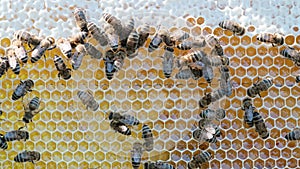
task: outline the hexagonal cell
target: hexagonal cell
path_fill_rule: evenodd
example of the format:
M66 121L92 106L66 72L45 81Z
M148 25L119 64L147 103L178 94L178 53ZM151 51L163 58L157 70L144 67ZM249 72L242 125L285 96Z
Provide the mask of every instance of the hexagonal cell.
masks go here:
M284 40L285 44L289 45L293 45L295 42L295 37L292 35L288 35L284 37L286 38Z
M251 46L247 48L246 51L247 55L250 56L255 56L256 55L256 51L255 47Z
M296 104L296 99L293 97L290 97L286 98L285 102L287 103L285 105L289 107L294 107Z
M246 75L246 71L245 68L241 67L240 67L236 69L235 74L236 75L240 77L242 77Z
M250 44L251 42L251 38L247 35L243 36L242 36L241 40L241 44L244 46L246 46Z
M231 150L227 151L227 158L231 159L232 160L237 158L237 152L234 150L229 149Z
M292 158L288 160L287 163L288 167L291 168L296 168L297 166L297 160L293 158Z
M78 151L74 153L74 161L75 159L78 163L79 162L84 160L84 154L82 152Z
M240 59L236 57L232 56L234 57L231 57L230 62L230 66L234 68L238 67L240 64Z
M240 38L236 36L234 36L230 38L230 44L234 46L241 44L240 43Z
M248 159L243 162L245 163L243 163L245 168L248 169L252 169L253 167L253 161L249 159Z
M251 149L249 152L249 157L253 160L257 159L259 156L259 152L256 150L255 149Z
M222 149L225 149L226 150L230 148L231 146L231 141L224 139L221 141L221 145Z
M229 46L224 49L224 54L228 56L229 57L234 56L235 53L234 48L233 48ZM226 42L226 38L222 38L222 40ZM228 42L228 39L227 40Z
M241 64L246 67L251 65L251 59L248 57L243 57L241 60Z
M286 165L286 160L282 158L281 158L277 160L276 161L276 166L278 166L280 168L284 168Z
M225 160L221 162L221 168L228 169L232 168L232 164L229 160Z
M191 34L194 36L200 36L201 34L201 27L197 26L195 26L195 27L191 29ZM204 29L203 29L203 31L208 31Z
M221 150L217 150L214 156L215 158L221 161L222 160L226 158L226 154L225 151Z
M202 31L202 34L205 35L212 34L212 31L210 27L207 27L205 26Z

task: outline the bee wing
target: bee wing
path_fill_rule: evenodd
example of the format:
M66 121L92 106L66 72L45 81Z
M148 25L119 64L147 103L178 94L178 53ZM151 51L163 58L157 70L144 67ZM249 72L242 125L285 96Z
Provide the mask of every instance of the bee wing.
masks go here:
M9 64L11 69L15 69L18 63L16 57L14 56L9 56L8 59Z
M212 126L205 126L205 130L209 133L212 134L212 135L216 133L216 129Z
M20 60L25 57L27 57L27 54L24 47L16 47L14 50L16 55L19 60Z
M214 137L212 133L208 132L207 131L205 136L208 138L206 139L212 139Z

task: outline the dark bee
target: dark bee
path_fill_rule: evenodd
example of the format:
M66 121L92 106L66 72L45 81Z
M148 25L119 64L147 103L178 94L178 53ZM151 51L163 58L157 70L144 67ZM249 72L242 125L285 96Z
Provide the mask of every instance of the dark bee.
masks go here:
M288 59L293 61L296 65L296 66L300 66L300 56L299 52L295 50L295 49L291 47L288 47L280 51L280 54L285 57L288 58Z
M200 99L199 102L199 107L202 108L206 108L211 102L212 104L212 94L210 93L206 94L205 95L205 96Z
M188 68L187 69L183 69L179 70L179 71L175 76L176 79L186 79L193 78L194 80L198 80L199 78L203 76L202 68L198 67L199 66L194 66L188 65Z
M178 68L183 68L181 67L186 66L190 64L195 63L198 61L202 61L203 57L204 57L208 56L202 51L198 50L199 51L195 51L186 55L181 56L177 59L176 64Z
M166 78L170 78L173 70L174 62L174 54L173 56L174 49L171 47L165 46L165 51L163 57L162 56L163 60L162 64L163 66L163 72Z
M87 21L84 10L80 8L76 8L73 14L74 14L74 16L76 24L82 33L83 32L88 32Z
M253 125L253 115L255 108L253 107L251 98L246 97L248 98L243 99L242 110L246 111L245 112L244 117L244 122L250 127L254 126Z
M85 42L85 40L88 34L87 32L80 32L72 36L68 39L72 48L74 48L78 45L80 44L84 44Z
M40 101L39 97L35 97L25 106L23 103L24 111L25 111L22 121L26 124L32 122L32 118L42 110L43 110L43 108L39 109L40 105Z
M228 97L231 96L232 92L232 85L230 81L230 72L227 66L223 66L223 64L220 69L221 74L220 83L220 88L224 91L226 96Z
M31 58L31 63L35 63L36 62L43 56L45 57L44 53L45 53L46 50L51 50L55 48L56 47L55 43L55 39L52 37L47 37L47 38L42 40L39 45L35 47L36 48L32 51Z
M245 34L245 27L241 26L239 23L233 21L227 20L223 21L222 20L219 24L220 27L224 29L230 30L231 31L236 35L241 36Z
M203 76L203 74L202 67L196 66L192 66L190 65L188 66L191 71L193 76L191 77L195 80L199 80L198 79Z
M144 163L144 169L174 169L176 168L172 165L168 163L160 161L153 162L147 161L149 162Z
M270 34L272 33L260 33L259 35L258 33L257 40L263 42L272 43L272 46L279 45L283 45L284 43L284 36L282 34L278 33Z
M122 35L122 31L123 27L121 21L121 20L114 16L108 13L103 13L103 16L104 20L112 26L115 32L118 36L121 36Z
M132 58L136 56L137 55L137 51L136 51L138 46L139 40L139 35L134 29L129 35L128 39L127 40L126 49L128 57L129 58L131 59Z
M55 65L57 70L59 71L58 75L59 79L61 77L65 80L67 80L71 78L71 71L72 71L71 69L66 67L66 65L63 60L62 57L55 55L54 60Z
M206 119L213 119L220 120L224 118L226 113L227 112L223 109L211 110L213 109L207 109L203 110L200 114L200 117Z
M221 136L221 132L219 127L217 125L215 128L215 134L212 135L214 136L210 139L208 139L204 140L207 141L209 143L216 143L217 141L217 137L220 137Z
M88 29L90 33L93 37L95 39L96 39L101 46L106 46L108 43L108 38L106 34L103 30L98 27L97 26L95 23L91 22L90 21L87 25Z
M99 105L94 98L91 92L90 91L86 92L82 91L79 91L78 90L77 95L82 102L86 107L86 109L90 109L89 108L94 111L96 111L99 107Z
M119 121L127 125L138 125L140 124L139 120L135 118L135 117L128 114L121 115L120 113L114 112L110 112L109 115L109 120L112 120Z
M169 37L169 32L165 29L159 29L157 33L156 33L154 37L151 41L149 46L148 49L149 52L152 52L158 48L162 42L166 40L166 37Z
M114 66L114 62L115 54L112 50L108 50L107 52L106 50L106 54L104 60L103 58L105 65L105 73L108 80L111 80L112 79L114 74L116 71Z
M153 136L152 132L148 125L144 124L142 128L142 137L145 141L143 145L146 151L149 151L153 150L154 139Z
M214 77L213 67L210 65L206 64L202 67L202 71L204 79L208 82L207 83L211 84L212 80Z
M138 32L139 37L138 48L143 46L147 39L148 39L150 31L150 27L149 24L143 24Z
M15 130L7 132L4 136L5 141L8 142L17 140L19 141L23 139L25 142L28 138L29 140L29 133L27 131L21 130L23 127L21 127L17 130Z
M81 65L83 58L86 54L86 50L84 45L80 44L77 46L76 47L76 52L72 55L71 59L72 67L74 70L80 69L79 68Z
M296 83L299 83L300 81L300 75L296 76L295 80L296 78Z
M26 51L23 45L22 46L22 41L14 39L12 43L13 43L14 49L15 54L18 59L22 61L23 64L27 63L28 59L28 56Z
M96 47L89 43L85 43L84 45L87 53L88 54L93 58L97 59L101 59L102 58L102 54Z
M204 39L206 40L206 44L207 44L212 48L212 52L213 54L215 53L220 56L223 56L224 54L223 49L218 39L213 35L210 35L210 34Z
M41 156L39 152L33 151L28 151L26 150L20 153L15 157L14 156L14 161L17 162L32 162L34 164L35 162L40 160L40 156Z
M7 64L6 60L8 60L7 57L1 57L0 60L0 78L5 74L8 69L9 65Z
M17 75L21 74L20 73L20 69L21 69L19 61L17 58L17 56L16 56L13 48L8 48L10 49L6 49L8 50L6 51L9 64L10 67L13 72Z
M43 39L26 31L19 30L14 33L14 38L23 42L26 42L29 46L32 45L36 46L39 45L42 40Z
M212 56L210 57L204 57L202 61L204 64L210 65L214 67L216 67L222 65L223 63L220 57L218 56Z
M113 33L108 33L107 35L108 37L109 42L108 40L108 42L112 51L115 52L119 49L119 36L117 34Z
M225 91L221 88L218 89L213 91L211 95L212 97L211 101L212 99L212 102L215 102L219 100L224 96L226 95Z
M26 92L30 92L33 90L31 90L34 85L34 82L33 81L29 79L30 80L23 81L25 82L21 81L20 82L17 87L14 91L12 96L12 100L14 100L15 101L24 96L28 93Z
M299 128L295 128L294 130L286 134L285 137L287 140L300 140L300 129Z
M115 72L118 72L123 66L126 55L126 51L123 49L119 49L114 55L114 60L113 64Z
M133 18L130 18L128 22L123 26L122 31L120 37L121 48L122 46L123 48L127 47L128 39L130 34L132 34L132 32L135 32L136 35L133 36L138 36L137 32L134 29L134 25L135 23ZM138 41L138 38L135 40Z
M131 161L133 169L138 169L141 163L142 156L143 152L143 147L141 143L136 142L134 143L133 144L133 150L131 152Z
M189 50L193 48L201 48L205 46L206 44L206 42L204 38L202 37L192 40L186 40L177 45L176 47L181 50Z
M0 148L4 150L8 148L7 142L6 142L4 137L3 134L0 134Z
M197 155L193 156L193 158L188 164L188 169L192 169L201 168L201 165L204 163L208 162L212 157L210 152L203 152Z
M261 81L254 84L253 85L253 86L247 89L247 95L250 97L256 97L254 96L259 95L260 97L260 92L267 91L273 84L273 80L270 78L266 78L268 79L265 79Z
M256 111L254 111L253 116L253 124L254 122L256 132L258 132L261 138L262 137L264 139L266 139L269 135L269 133L266 127L264 120L260 114Z
M130 128L129 128L123 123L119 121L112 120L110 124L111 128L113 128L115 131L121 133L119 134L127 135L131 135L131 131Z
M70 59L72 56L72 48L70 43L67 39L63 38L61 38L57 40L57 45L59 49L60 49L64 56L65 56Z

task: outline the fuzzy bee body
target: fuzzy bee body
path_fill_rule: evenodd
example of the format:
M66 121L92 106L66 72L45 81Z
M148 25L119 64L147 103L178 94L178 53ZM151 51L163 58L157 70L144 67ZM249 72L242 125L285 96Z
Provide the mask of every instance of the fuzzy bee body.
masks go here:
M226 95L225 91L221 88L218 89L213 91L211 95L212 95L212 100L211 98L212 102L214 102L220 100L222 97Z
M206 109L204 110L200 113L200 117L206 119L213 119L220 120L224 118L225 117L225 113L226 113L224 109L220 109L214 110L210 109Z
M188 66L192 73L192 77L194 80L198 80L199 78L203 76L203 72L201 67L200 69L198 66Z
M175 78L178 79L188 79L192 77L193 77L193 75L192 71L188 68L186 69L181 69L177 74L176 72Z
M231 96L232 92L232 85L230 81L230 72L227 66L223 66L223 64L220 69L221 74L220 83L220 88L224 91L226 96L228 97Z
M102 54L96 47L89 43L85 43L84 45L87 53L88 54L93 58L97 59L101 59L102 58Z
M299 128L295 128L294 130L286 134L285 137L287 140L300 140L300 129Z
M114 16L108 13L103 13L103 16L104 20L112 26L115 32L118 36L121 36L122 35L122 31L123 27L121 21L121 20Z
M204 78L207 82L208 83L210 84L212 81L212 80L214 77L213 67L211 65L205 64L202 68L203 78L204 76Z
M13 91L12 100L14 100L15 101L24 96L28 93L26 92L31 92L32 90L30 89L34 86L34 82L33 81L29 79L30 80L23 81L25 82L21 81L20 82L14 92Z
M40 101L39 97L34 97L25 107L24 105L24 110L25 112L22 120L24 123L28 123L32 122L32 118L43 109L39 109L40 105Z
M263 42L272 43L273 46L278 45L283 45L284 43L284 36L282 34L278 33L270 34L272 33L260 33L259 35L258 33L257 40Z
M192 169L201 168L201 166L202 164L207 162L212 158L211 153L207 152L203 152L197 155L193 156L193 158L188 164L188 169Z
M134 29L129 35L128 40L127 38L126 48L127 54L129 58L134 58L132 57L136 56L136 51L138 46L139 40L139 35Z
M1 133L0 135L0 148L4 150L8 148L7 142L6 142L4 137Z
M154 139L153 136L152 132L148 125L144 124L142 128L142 137L145 141L143 145L146 151L149 151L153 150Z
M131 126L135 125L139 125L140 123L138 119L137 120L134 116L127 114L121 115L120 113L114 112L110 112L109 116L109 120L113 120L122 122L123 123L126 125L131 125Z
M57 55L55 55L54 58L54 62L57 70L59 71L58 75L59 79L61 77L65 80L67 80L71 78L71 71L72 71L71 69L66 67L66 65L63 60L62 57L61 57Z
M70 43L67 39L63 38L61 38L57 40L57 45L59 49L60 49L64 56L65 56L70 59L72 56L72 48Z
M39 45L42 40L43 39L26 31L20 30L16 31L14 34L14 38L23 42L26 42L27 44L36 46Z
M286 58L293 61L296 65L296 66L300 66L300 53L293 48L289 47L286 48L280 51L280 54Z
M14 161L17 162L32 162L33 164L37 161L39 161L41 156L39 152L35 151L28 151L26 150L20 153L16 156L14 157Z
M206 42L204 38L202 37L200 38L199 38L192 40L187 40L183 41L179 44L176 47L181 50L189 50L193 48L201 48L205 46L206 44Z
M170 46L174 46L177 42L181 42L190 37L189 33L186 32L178 29L178 30L175 31L170 34L170 40L172 45L168 45Z
M35 63L36 62L43 56L44 56L46 50L51 50L55 48L56 47L55 43L55 39L53 37L49 37L47 38L42 40L38 46L36 46L36 48L32 51L31 58L31 63Z
M71 58L72 68L75 70L79 69L80 65L81 67L82 61L87 52L84 45L80 44L77 46L76 47L76 51L72 56Z
M7 53L6 51L8 60L11 70L17 75L21 74L20 73L20 69L21 69L19 61L17 58L17 55L16 57L15 52L13 48L9 48L8 50L7 48Z
M78 45L80 44L84 44L87 36L89 34L86 32L78 32L77 34L73 35L68 39L72 48L74 48Z
M108 42L112 51L115 52L119 49L119 36L118 35L113 33L114 34L108 34L108 36L109 42Z
M210 35L210 34L204 39L206 40L206 44L208 44L212 49L212 53L216 53L217 55L222 56L224 55L223 49L218 39L213 35Z
M163 64L163 72L166 78L170 78L173 70L174 60L174 54L173 56L174 49L171 47L166 46L165 49L165 53L164 51L162 66Z
M148 48L148 52L152 52L158 48L163 41L163 38L158 34L160 33L156 33L156 34L151 41Z
M133 144L133 150L131 152L131 161L133 169L138 169L141 163L142 156L143 152L143 147L141 143L136 142L134 143Z
M190 64L194 63L198 61L202 61L203 57L206 57L206 55L203 51L197 50L199 51L195 51L186 55L180 56L176 63L178 68L183 68L181 67L186 66Z
M90 108L91 110L96 111L99 107L99 105L94 98L91 92L78 91L77 94L77 95L82 102L86 107L88 109Z
M8 68L8 66L5 60L8 58L4 57L6 58L3 57L1 58L0 59L0 78L5 74Z
M264 120L260 114L256 111L254 111L253 116L253 124L254 122L256 132L258 132L261 138L262 137L264 139L266 139L269 135L269 133L266 127Z
M148 38L149 36L150 31L150 27L149 24L143 24L141 27L139 32L138 33L139 37L138 48L143 46Z
M212 135L214 136L210 139L208 139L204 140L210 143L216 143L217 141L217 137L220 137L221 136L221 132L219 127L217 125L215 128L215 134Z
M270 78L266 78L268 79L265 79L255 84L251 87L247 89L247 95L250 97L254 97L258 94L260 97L260 92L267 91L273 84L273 80Z
M5 134L4 136L4 140L7 142L9 142L17 140L19 141L23 139L25 142L28 138L29 140L29 133L26 131L20 129L24 128L22 127L17 130L10 131Z
M24 64L27 63L28 59L28 56L26 51L23 45L22 46L22 41L18 40L15 39L13 42L14 50L16 57L24 63Z
M131 131L130 128L129 128L123 123L119 121L112 120L110 124L111 128L113 128L115 131L121 133L119 134L127 135L131 135Z
M108 38L104 31L100 28L94 23L93 22L89 22L87 25L88 29L90 33L93 37L93 38L97 40L98 43L102 46L106 46L108 43Z
M118 72L123 66L125 60L126 54L125 50L121 49L120 49L115 53L114 57L113 68L115 72Z
M207 94L199 100L199 107L202 108L206 108L211 102L212 104L212 95L213 94L209 93Z
M106 50L106 54L104 59L105 69L105 73L108 80L111 80L112 79L115 72L116 72L114 64L115 54L112 50L108 50L107 52Z
M244 122L250 127L254 126L253 125L253 114L255 109L252 104L251 101L252 101L251 98L248 97L243 100L242 109L243 110L245 111L244 118Z
M120 37L121 48L122 46L123 48L127 47L128 39L131 33L132 35L132 32L135 32L136 35L134 36L138 36L137 32L134 29L135 22L133 18L130 18L128 22L122 26L122 31ZM138 42L138 37L137 40Z
M244 35L246 30L245 31L245 27L242 26L238 23L233 21L227 20L223 21L222 20L219 24L220 27L224 29L230 30L231 31L236 35L240 36Z
M153 162L147 161L149 162L144 163L144 169L174 169L176 168L172 165L166 162L159 161Z
M203 58L203 63L210 65L214 67L220 66L223 65L222 59L218 56L212 56L210 57L205 57L205 61Z
M84 10L80 8L76 8L74 12L74 16L76 24L82 33L83 32L88 32L87 21L85 14L85 11Z

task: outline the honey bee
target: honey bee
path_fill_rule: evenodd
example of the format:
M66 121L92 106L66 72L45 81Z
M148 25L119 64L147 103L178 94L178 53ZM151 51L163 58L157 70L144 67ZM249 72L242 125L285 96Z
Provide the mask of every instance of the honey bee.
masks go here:
M215 134L212 135L214 136L210 139L206 139L205 141L207 141L209 143L216 143L217 141L217 137L221 136L221 132L219 127L217 125L215 129Z
M8 148L7 142L6 142L4 137L3 134L0 134L0 148L4 150Z
M245 27L241 26L239 23L229 20L224 20L226 21L221 21L219 24L220 27L224 29L226 29L232 31L235 35L240 36L244 35L245 33Z
M244 100L243 98L242 110L246 111L245 112L244 117L244 122L250 127L254 126L253 125L253 114L255 109L252 104L251 102L252 102L251 98L247 97Z
M87 53L84 45L80 44L77 46L76 47L76 52L72 55L71 59L72 67L74 70L80 69L79 68L81 65L83 58L86 54Z
M169 36L165 34L168 34L168 31L164 29L159 29L158 31L153 38L150 43L148 48L148 52L152 52L157 49L160 45L165 39L165 38Z
M24 47L22 44L22 41L14 39L12 43L13 43L14 49L15 54L19 60L21 60L23 64L27 63L28 59L28 56Z
M20 69L21 69L19 61L16 56L13 48L8 48L10 49L6 49L8 50L6 51L9 64L12 71L17 75L21 74L20 73Z
M129 35L128 39L127 40L126 49L128 57L129 58L131 59L132 58L136 56L137 55L137 51L136 51L138 46L139 40L139 35L134 29Z
M210 34L206 36L205 41L206 39L206 44L208 44L212 49L212 53L216 53L217 55L222 56L224 55L223 49L218 39L213 35Z
M94 23L93 22L89 22L87 25L88 29L90 33L93 37L95 39L96 39L101 46L106 46L108 43L108 38L105 32Z
M142 156L143 152L143 147L141 143L136 142L134 143L133 144L133 150L131 152L131 161L133 169L138 169L141 163Z
M72 48L74 48L78 45L80 44L84 44L85 42L85 40L88 34L87 32L78 32L77 34L73 35L69 38L68 37L68 41L69 41Z
M146 151L150 151L153 150L154 139L153 136L152 132L148 125L144 124L142 128L142 138L143 138L145 142L144 141L143 147L144 147Z
M108 35L108 39L109 41L108 42L112 51L115 52L119 49L119 36L115 35L117 34L111 33L113 34L106 34Z
M181 56L176 60L176 64L178 68L183 68L181 67L186 66L192 63L194 63L198 61L201 61L203 57L204 57L208 56L205 54L205 52L198 50L199 51L195 51L191 53Z
M288 47L280 51L280 54L285 57L291 60L298 66L300 66L300 56L299 52L295 50L295 49L291 47Z
M87 21L85 14L85 11L84 10L80 8L76 8L73 14L74 14L74 16L76 24L77 25L81 32L88 32Z
M135 117L128 114L121 115L120 113L114 112L110 112L109 115L109 120L112 120L119 121L125 124L125 125L129 125L133 126L134 125L138 125L140 124L139 120L135 118Z
M175 31L170 34L170 44L173 44L171 45L167 45L170 46L176 46L174 45L178 42L181 42L190 37L190 34L186 32L179 29Z
M188 79L194 76L193 75L193 74L190 68L186 68L188 69L182 69L178 71L180 72L176 73L175 78L178 79Z
M213 91L211 95L212 97L211 101L212 99L212 102L215 102L219 100L224 96L226 95L226 92L221 88L218 89Z
M117 72L120 70L121 70L121 69L123 66L126 55L126 54L125 50L121 49L120 49L115 53L114 57L113 68L114 66L114 71Z
M14 38L23 42L26 42L29 46L34 45L34 46L38 46L42 40L43 39L26 31L20 30L16 31L14 34Z
M294 130L286 134L285 137L287 140L300 140L300 129L299 128L295 128Z
M165 51L163 57L162 56L163 60L162 64L163 66L163 71L164 75L166 78L170 78L173 70L174 60L174 54L173 56L174 49L171 47L165 46Z
M4 57L6 58L2 57L0 59L0 78L5 74L8 69L9 65L7 65L6 60L8 58Z
M279 45L283 45L284 43L284 35L283 35L279 33L273 33L275 34L267 33L260 33L259 35L258 33L257 40L263 42L272 43L272 46Z
M145 43L149 36L150 31L150 27L149 24L143 24L140 29L140 31L138 31L139 38L138 47L136 48L142 47Z
M94 98L91 92L90 91L86 92L82 91L79 91L78 90L77 95L82 102L86 107L86 109L90 109L89 108L94 111L96 111L99 107L99 105Z
M296 78L296 83L299 83L300 81L300 75L296 76L295 80Z
M197 155L193 156L193 158L188 164L188 169L192 169L201 168L201 165L204 163L208 162L212 157L210 152L203 152Z
M29 140L29 133L27 131L21 130L23 127L21 127L17 130L15 130L7 132L4 136L5 141L8 142L17 140L19 141L23 139L25 142L28 138Z
M21 81L20 82L17 87L14 91L12 96L12 100L14 100L15 101L24 96L28 93L26 92L30 92L33 90L31 89L34 85L34 82L33 81L29 79L30 80L23 81L25 82Z
M265 79L261 81L254 84L253 85L253 86L247 89L247 95L250 97L256 97L254 96L259 95L261 98L260 93L260 92L265 91L267 91L273 84L273 79L269 78Z
M114 74L116 70L115 71L114 61L115 55L113 51L112 50L108 50L107 52L106 50L106 54L104 60L103 58L105 65L105 73L108 80L111 80L112 79Z
M111 128L113 128L115 131L121 133L119 134L127 135L131 135L131 131L130 128L129 128L123 123L119 121L112 120L110 124Z
M153 162L147 161L149 162L144 163L144 169L174 169L176 168L172 165L166 162L159 161Z
M57 45L59 49L60 49L64 56L65 56L70 59L72 56L72 48L70 43L67 39L63 38L59 38L57 41Z
M44 53L45 53L46 50L51 50L55 48L56 47L55 43L55 39L52 37L47 37L47 38L42 40L39 45L38 44L32 52L31 57L31 63L35 63L36 62L43 56L45 57Z
M256 111L254 111L253 116L253 124L254 122L256 132L258 132L260 136L264 139L266 139L269 135L269 133L264 122L264 120L260 114Z
M207 83L211 84L212 80L214 77L213 67L210 65L206 64L202 67L202 71L204 79L208 82Z
M224 118L225 118L226 113L224 109L220 109L214 110L210 109L206 109L204 110L200 113L200 117L206 119L213 119L220 120Z
M87 53L88 54L93 58L97 59L101 59L102 57L102 53L97 49L96 48L96 47L89 43L85 43L84 45Z
M112 26L115 32L118 36L121 36L122 35L122 31L123 27L120 19L108 13L103 13L103 19Z
M67 80L71 78L71 71L72 71L71 69L66 67L66 65L63 60L62 57L61 57L57 55L55 55L54 58L54 62L57 70L59 71L58 75L59 79L61 77L65 80Z
M220 69L221 74L220 83L220 88L224 91L226 96L228 97L231 96L232 92L232 85L230 81L230 74L229 70L227 66L223 66L223 64Z
M133 18L130 18L128 22L122 27L122 31L120 36L119 34L120 38L120 40L121 46L125 48L127 46L129 35L132 34L133 31L135 31L134 28L135 22ZM137 32L136 35L137 36L138 36ZM138 42L138 37L137 40Z
M212 104L212 94L210 93L206 93L208 94L204 94L206 95L200 99L199 102L199 107L202 108L206 108L211 102Z
M201 48L205 46L206 44L206 42L204 38L202 37L192 40L186 40L177 45L176 47L181 50L189 50L193 48Z
M216 126L213 122L213 119L210 119L206 118L208 119L202 118L204 119L200 119L198 123L198 126L201 131L201 132L203 138L200 138L202 139L204 138L206 140L204 141L208 141L212 139L213 139L213 138L216 134L216 133L218 134L218 137L220 133L218 133L217 132L218 129L219 131L217 124Z
M35 162L40 160L40 156L41 156L39 152L35 151L28 151L26 150L20 153L16 156L14 157L14 161L17 162L32 162L34 164Z
M204 57L202 61L204 63L212 66L215 67L222 65L223 63L220 57L218 56L213 56L209 57Z
M32 118L41 111L44 109L42 108L39 109L40 105L40 101L39 97L34 97L26 106L23 104L24 111L25 111L22 121L26 124L32 122Z
M190 65L188 66L192 73L192 77L194 80L198 80L199 78L203 76L202 67L196 66L192 66Z

